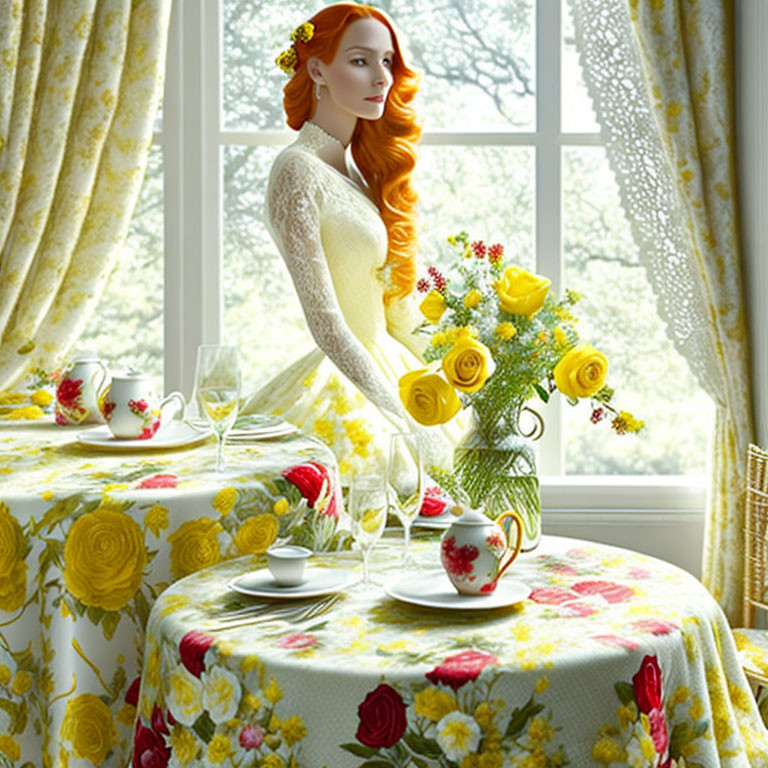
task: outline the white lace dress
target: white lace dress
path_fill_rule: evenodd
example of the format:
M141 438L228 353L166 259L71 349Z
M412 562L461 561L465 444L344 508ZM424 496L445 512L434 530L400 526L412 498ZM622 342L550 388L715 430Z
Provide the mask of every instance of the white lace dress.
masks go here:
M318 346L245 400L243 412L278 414L329 444L337 457L342 478L383 468L390 432L411 429L419 434L426 465L447 466L461 430L457 425L427 428L417 425L405 412L398 397L398 378L411 369L425 367L419 356L425 342L411 333L420 320L414 296L385 308L383 297L385 286L384 264L388 247L387 231L377 209L360 184L336 170L316 155L327 143L337 141L309 121L299 131L296 141L278 155L271 170L267 193L267 219L271 233L290 272L310 330Z

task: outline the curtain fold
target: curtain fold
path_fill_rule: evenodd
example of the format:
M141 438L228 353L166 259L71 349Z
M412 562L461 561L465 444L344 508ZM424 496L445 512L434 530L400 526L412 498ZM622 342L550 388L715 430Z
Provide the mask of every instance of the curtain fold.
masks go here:
M622 194L622 202L669 336L717 407L710 465L711 471L703 560L703 580L733 623L741 622L742 569L743 469L747 444L753 439L747 334L739 243L734 127L733 3L728 0L570 0L582 70L605 140L608 157Z
M0 68L0 320L0 390L13 385L34 365L47 370L57 366L84 326L110 274L127 230L143 177L162 88L171 0L27 0L4 5L0 15L0 45L6 43Z

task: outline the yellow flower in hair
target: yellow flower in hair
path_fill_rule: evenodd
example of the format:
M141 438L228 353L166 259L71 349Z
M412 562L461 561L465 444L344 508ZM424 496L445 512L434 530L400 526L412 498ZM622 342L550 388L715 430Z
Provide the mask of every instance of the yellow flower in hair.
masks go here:
M291 40L295 42L296 40L307 43L314 37L314 25L309 21L298 26L291 35Z
M280 69L287 74L293 74L298 61L298 57L294 48L290 47L279 54L276 60L276 62Z

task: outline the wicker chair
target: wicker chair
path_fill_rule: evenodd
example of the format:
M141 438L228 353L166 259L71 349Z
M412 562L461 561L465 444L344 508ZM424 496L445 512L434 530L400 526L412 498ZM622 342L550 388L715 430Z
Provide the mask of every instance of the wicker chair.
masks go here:
M748 678L759 687L768 686L768 629L760 629L756 627L759 612L768 617L766 572L768 568L768 452L754 445L750 445L748 450L747 465L744 534L744 615L745 627L735 630L734 634L743 668Z

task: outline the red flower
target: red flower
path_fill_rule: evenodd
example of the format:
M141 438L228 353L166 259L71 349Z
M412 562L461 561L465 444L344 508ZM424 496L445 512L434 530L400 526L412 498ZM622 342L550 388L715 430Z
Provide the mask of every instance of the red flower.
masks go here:
M159 428L161 422L157 420L149 427L145 427L139 435L137 439L149 439L155 435Z
M481 241L476 241L470 244L476 258L480 259L484 258L486 252L486 248L485 244Z
M424 293L428 292L430 289L430 284L428 280L424 278L420 278L417 282L416 287L419 292Z
M201 674L205 669L204 656L208 649L214 643L214 638L196 630L193 630L184 635L179 644L179 651L182 663L190 673L199 678Z
M135 731L133 754L133 768L166 768L171 755L171 750L165 743L162 735L144 726L138 720Z
M529 596L530 600L540 604L553 605L558 605L572 600L576 597L571 591L560 588L552 587L535 588Z
M116 406L115 402L107 398L103 400L102 405L102 414L107 421L111 421L111 416Z
M303 633L296 633L284 637L279 640L278 645L279 647L289 649L303 649L311 647L317 643L317 639L315 635Z
M443 513L447 506L447 501L439 497L443 494L440 488L435 487L426 489L425 493L419 513L422 516L430 517L439 515Z
M494 263L494 264L500 262L503 256L504 250L503 245L499 244L494 244L489 247L488 252L488 256L489 262Z
M132 399L128 402L129 407L131 411L136 412L142 413L148 409L148 403L143 398L137 401Z
M263 743L265 732L258 726L248 725L239 733L239 742L242 747L247 750L258 748Z
M601 644L606 645L618 646L630 650L636 650L640 647L638 643L623 637L617 635L607 634L602 635L593 635L592 639Z
M668 757L667 752L669 744L669 736L665 716L663 710L659 709L655 709L648 713L650 729L650 734L654 744L656 751L662 758L662 763L669 764L666 760Z
M632 677L635 697L640 712L648 714L654 709L660 709L663 703L662 690L662 674L656 656L647 655L643 658L639 671Z
M476 559L479 554L479 550L472 545L466 545L457 548L455 545L455 537L451 536L444 539L441 545L441 559L444 566L449 573L456 575L470 574L474 567L472 561Z
M661 620L651 619L641 619L632 623L632 627L638 631L645 632L655 635L663 635L668 634L678 629L677 625L673 623Z
M179 481L178 477L173 474L167 474L159 473L145 478L140 481L137 488L147 489L168 488L175 488Z
M141 676L134 678L125 695L125 702L130 705L134 706L138 706L138 701L140 689Z
M576 583L572 587L573 591L581 595L592 595L596 594L602 596L607 602L612 604L626 601L634 595L634 590L630 587L606 581L588 581Z
M62 426L67 426L69 423L66 417L62 413L57 410L55 413L55 424Z
M651 572L646 569L639 568L633 567L635 568L630 569L629 574L633 579L645 579L650 578Z
M580 618L586 617L597 613L597 609L585 603L577 601L570 601L561 605L558 612L558 615L565 618L573 617Z
M151 716L151 722L152 728L155 732L167 735L169 732L167 727L165 721L162 709L155 703Z
M434 684L441 683L448 685L456 690L466 683L477 678L481 671L488 665L498 663L498 658L494 655L485 653L475 650L467 650L453 656L448 657L425 676Z
M359 725L356 734L357 740L370 748L390 747L400 740L405 732L407 724L406 715L406 707L400 694L390 686L385 684L381 684L374 690L369 692L358 708Z
M59 384L56 391L56 400L61 406L67 409L74 409L78 407L78 400L81 396L82 379L74 380L67 378L63 378Z
M339 489L335 481L334 475L322 464L313 461L289 468L282 473L283 477L296 486L311 508L315 509L315 505L322 494L327 501L323 508L316 511L329 517L337 518L341 504L339 496Z

